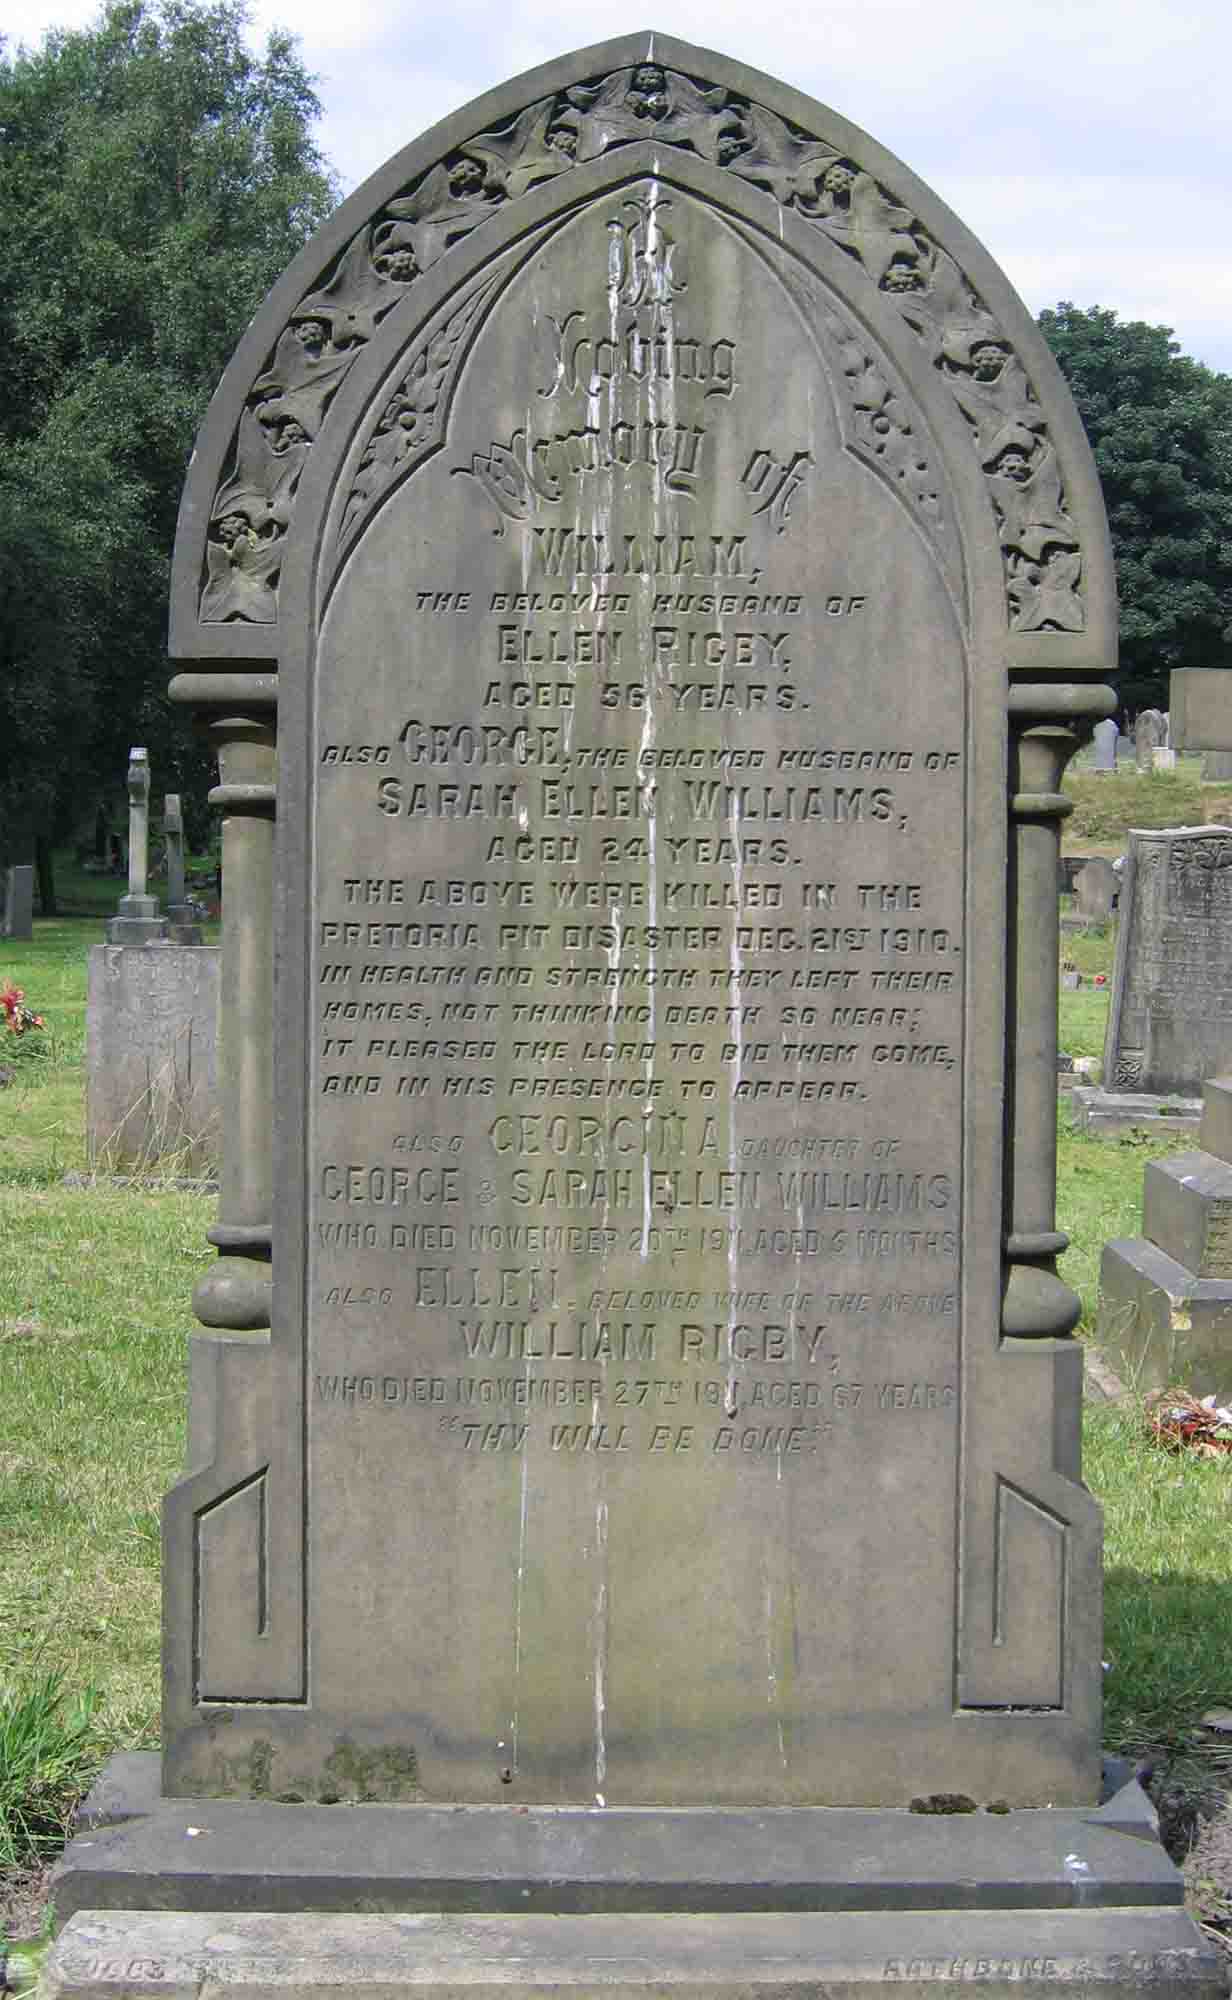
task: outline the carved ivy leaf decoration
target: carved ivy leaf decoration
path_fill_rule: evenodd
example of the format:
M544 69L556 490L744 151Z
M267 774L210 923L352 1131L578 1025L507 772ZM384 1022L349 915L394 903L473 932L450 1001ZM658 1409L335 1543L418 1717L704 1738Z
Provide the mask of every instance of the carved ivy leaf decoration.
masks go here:
M967 278L911 211L855 160L761 104L648 60L567 89L478 134L421 176L359 232L295 310L251 392L211 514L199 605L203 622L276 620L281 553L303 465L346 374L382 320L421 275L508 203L614 148L647 138L688 151L743 180L826 235L894 305L925 348L967 422L999 527L1009 626L1019 632L1080 631L1085 623L1082 551L1039 400L1010 342ZM375 486L409 449L421 418L408 404L374 432L361 473ZM886 410L868 404L862 421L908 486L925 477Z

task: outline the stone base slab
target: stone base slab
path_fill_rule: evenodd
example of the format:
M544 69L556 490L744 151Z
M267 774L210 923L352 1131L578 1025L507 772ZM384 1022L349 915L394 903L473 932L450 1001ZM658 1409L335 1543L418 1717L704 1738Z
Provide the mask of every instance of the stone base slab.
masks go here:
M1127 1783L1101 1806L990 1813L838 1808L694 1809L292 1804L159 1797L159 1759L151 1752L115 1757L83 1807L79 1832L58 1865L51 1890L60 1920L82 1909L213 1911L582 1914L1015 1909L1178 1907L1184 1898L1181 1877L1159 1844L1154 1811L1138 1784Z
M1077 1128L1103 1137L1140 1127L1169 1131L1189 1132L1201 1122L1202 1099L1176 1096L1161 1096L1145 1093L1116 1093L1098 1088L1074 1088L1071 1097Z
M1116 1372L1132 1390L1142 1395L1167 1387L1184 1387L1197 1396L1226 1393L1232 1368L1232 1281L1201 1278L1148 1239L1115 1239L1105 1245L1101 1262L1096 1342Z
M818 1993L835 2000L879 1990L905 1996L974 1994L1032 2000L1065 1990L1119 1997L1147 1992L1223 2000L1228 1982L1222 1958L1181 1911L1066 1910L1062 1911L543 1916L430 1914L306 1916L81 1912L66 1926L44 1970L44 2000L222 2000L241 1991L250 2000L284 2000L289 1993L325 2000L358 1994L377 2000L429 1992L439 2000L459 2000L490 1988L504 2000L543 1995L555 2000L703 2000L799 2000Z

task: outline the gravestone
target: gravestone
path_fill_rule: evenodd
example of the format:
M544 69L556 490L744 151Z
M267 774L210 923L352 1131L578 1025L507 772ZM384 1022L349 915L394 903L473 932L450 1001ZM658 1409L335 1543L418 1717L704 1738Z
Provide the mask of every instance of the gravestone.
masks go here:
M1209 750L1204 753L1201 771L1201 783L1232 784L1232 751Z
M1232 1077L1207 1080L1197 1149L1147 1163L1144 1173L1142 1238L1110 1240L1103 1249L1096 1340L1122 1380L1140 1393L1181 1386L1195 1395L1226 1395L1232 1358Z
M96 1171L125 1175L157 1173L197 1179L216 1175L220 1151L218 1059L220 969L218 948L157 942L138 948L101 943L89 948L86 1021L86 1132L88 1161Z
M1087 927L1107 924L1111 916L1119 885L1117 873L1110 862L1100 856L1087 861L1076 877L1074 885L1076 912Z
M28 940L33 936L33 904L34 870L31 864L17 864L9 867L5 874L3 916L3 934L6 938Z
M1112 699L1115 614L1106 526L1083 432L1037 329L982 250L904 167L832 112L724 58L644 33L563 59L455 114L355 194L277 287L231 362L193 456L174 567L173 685L219 753L224 862L224 1157L214 1265L198 1283L189 1469L166 1503L163 1757L112 1771L57 1882L57 1909L129 1912L73 1919L59 1963L159 1962L153 1989L293 1943L302 1984L348 1978L597 1990L917 1979L922 1957L956 1980L1218 1987L1133 1786L1100 1807L1099 1511L1080 1480L1078 1301L1055 1273L1057 862L1061 769ZM406 1935L379 1911L438 1913Z
M201 939L160 915L156 898L148 892L150 771L145 748L132 750L127 781L130 800L128 890L106 928L106 942L89 949L86 1021L86 1135L88 1159L93 1170L126 1176L171 1173L191 1179L211 1178L218 1166L220 1122L217 1063L220 971L218 948L197 950ZM169 888L174 893L176 799L167 841ZM178 879L181 904L183 876L181 846Z
M1104 1053L1102 1090L1074 1093L1079 1121L1089 1129L1121 1127L1164 1119L1171 1125L1197 1123L1204 1078L1227 1070L1232 1051L1232 828L1214 826L1130 832L1119 897L1120 922Z
M201 928L193 909L186 899L183 819L179 794L167 794L164 803L163 825L167 878L167 921L170 940L179 946L200 946L203 941Z
M1105 718L1096 724L1093 733L1093 769L1098 772L1115 772L1118 729L1114 718Z
M1135 755L1138 772L1148 772L1154 768L1154 753L1162 745L1164 737L1164 723L1162 714L1154 709L1147 709L1140 712L1136 719L1134 730Z
M127 782L129 804L128 890L118 904L116 917L107 924L107 939L113 946L140 947L166 940L167 924L159 913L157 898L148 892L148 855L150 774L147 750L143 747L134 747L130 752Z

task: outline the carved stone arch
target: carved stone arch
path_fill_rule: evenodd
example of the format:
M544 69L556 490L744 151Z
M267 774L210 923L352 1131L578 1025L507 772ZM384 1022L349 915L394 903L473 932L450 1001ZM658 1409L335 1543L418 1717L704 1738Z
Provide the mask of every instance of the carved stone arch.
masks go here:
M1011 630L1031 671L1087 665L1106 670L1115 636L1112 566L1095 473L1080 423L1045 343L1006 280L968 231L902 163L848 121L769 77L667 37L646 32L578 52L517 79L454 114L397 156L351 197L294 262L251 324L211 404L184 491L174 573L171 648L174 657L270 658L283 553L306 464L333 423L337 393L378 326L431 275L456 270L460 251L513 212L529 212L544 187L567 202L590 164L647 145L658 160L697 159L750 193L776 220L793 216L837 247L867 291L890 299L960 408L1000 526ZM636 78L652 67L662 87L639 91Z

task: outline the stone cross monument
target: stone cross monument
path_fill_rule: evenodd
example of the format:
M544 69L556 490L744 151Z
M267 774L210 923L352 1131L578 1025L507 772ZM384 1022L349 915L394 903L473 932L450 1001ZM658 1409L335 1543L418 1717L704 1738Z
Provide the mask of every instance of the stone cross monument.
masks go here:
M150 773L147 750L143 747L134 747L130 752L127 782L129 803L128 891L119 901L116 917L107 922L106 935L109 943L131 946L140 946L165 940L168 926L160 915L157 898L148 893L148 856Z
M1137 1788L1100 1770L1100 1511L1081 1479L1079 1301L1055 1269L1057 878L1062 769L1113 704L1116 614L1104 508L1082 427L1038 328L984 250L904 164L840 116L763 74L654 33L573 53L451 115L354 194L269 295L217 390L188 473L173 575L173 690L218 750L224 849L224 1155L213 1265L198 1282L187 1471L166 1503L163 1755L121 1770L55 1888L68 1964L141 1962L142 1993L289 1979L305 1986L684 1994L897 1986L1222 1990Z

